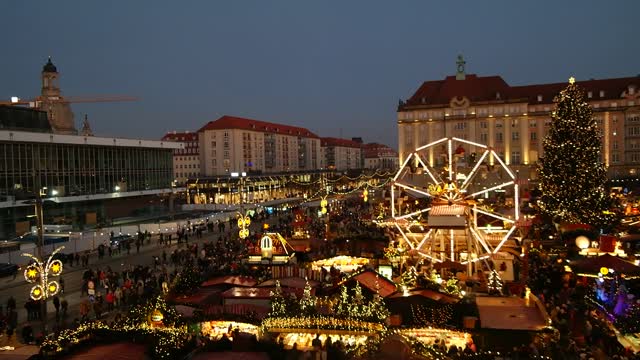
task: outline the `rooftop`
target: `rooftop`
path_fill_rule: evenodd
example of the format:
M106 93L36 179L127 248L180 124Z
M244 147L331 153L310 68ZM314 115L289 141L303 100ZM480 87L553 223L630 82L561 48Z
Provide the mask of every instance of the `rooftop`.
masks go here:
M322 138L321 139L321 146L335 146L342 147L361 148L362 144L359 143L352 140L344 139L329 137L324 137Z
M274 123L258 120L225 115L214 121L210 121L197 131L198 133L208 130L241 129L286 135L306 137L315 138L319 137L307 129L299 127Z
M172 149L179 149L183 148L183 143L161 141L134 139L113 138L77 135L67 135L44 133L0 130L0 141L13 142L36 143L47 143L101 146L128 147L161 148Z
M468 99L471 103L512 102L526 102L530 104L539 104L552 103L555 96L567 86L567 82L518 86L510 86L499 76L478 76L474 74L467 74L464 80L457 80L455 76L448 76L443 80L425 81L407 101L398 108L402 111L405 107L422 106L447 106L454 102L462 105ZM630 77L580 81L576 81L577 85L584 90L585 94L592 93L590 100L601 100L620 99L627 96L630 88L635 92L639 91L640 77Z

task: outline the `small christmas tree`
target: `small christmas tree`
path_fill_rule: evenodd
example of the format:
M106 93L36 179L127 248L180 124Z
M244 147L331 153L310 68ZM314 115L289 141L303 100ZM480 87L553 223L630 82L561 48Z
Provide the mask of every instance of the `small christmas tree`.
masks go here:
M490 274L488 278L488 281L487 286L489 294L498 294L502 295L502 291L503 285L500 277L498 272L494 269L493 269Z
M408 288L414 288L416 283L417 276L417 272L415 268L416 267L411 266L410 268L401 275L401 285L402 285Z
M349 316L354 318L365 317L364 311L364 298L362 294L362 289L357 281L353 291L353 300L348 306L348 312Z
M349 315L349 310L350 300L348 294L347 289L345 285L342 285L340 294L337 305L335 309L335 314L338 316L343 316L345 317Z
M305 287L303 293L303 295L300 301L300 310L303 315L310 315L316 313L316 297L311 295L311 287L307 278L306 281Z
M192 292L199 287L202 281L201 275L198 271L196 267L192 266L185 266L182 270L176 277L173 283L172 289L175 293L182 294L187 294Z
M380 285L376 276L376 280L375 284L376 288L376 293L371 301L368 306L368 310L369 316L373 321L383 322L389 317L390 313L382 297L380 296L379 291Z
M287 312L287 304L281 288L280 282L277 279L276 286L275 290L270 292L271 304L271 310L269 314L270 317L274 317L285 316Z

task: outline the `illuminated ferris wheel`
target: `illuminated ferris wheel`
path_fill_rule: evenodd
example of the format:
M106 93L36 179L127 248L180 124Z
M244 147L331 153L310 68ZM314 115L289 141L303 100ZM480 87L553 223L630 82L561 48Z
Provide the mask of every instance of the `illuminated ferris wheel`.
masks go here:
M474 262L491 258L493 254L497 254L509 241L517 228L519 216L519 202L518 185L516 177L496 151L489 146L454 137L446 137L415 149L406 159L393 179L391 187L391 210L395 225L408 249L417 251L423 256L438 262L451 261L469 265Z

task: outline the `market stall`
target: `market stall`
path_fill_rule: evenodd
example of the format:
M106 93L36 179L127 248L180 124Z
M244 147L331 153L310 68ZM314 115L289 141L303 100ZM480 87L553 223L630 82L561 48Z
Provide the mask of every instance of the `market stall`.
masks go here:
M349 273L354 271L365 265L369 264L370 260L366 258L346 256L342 255L330 258L314 261L312 264L312 269L317 270L324 268L326 270L330 270L331 268L335 268L343 272Z
M445 342L447 348L453 345L464 349L466 345L473 342L471 334L464 332L452 330L428 327L423 328L419 328L403 329L399 331L402 335L416 339L426 345L433 345L437 339L439 343Z
M209 321L201 323L201 335L207 337L213 340L219 340L225 333L232 340L233 332L237 329L241 333L249 334L258 336L259 330L258 326L246 323L231 321Z

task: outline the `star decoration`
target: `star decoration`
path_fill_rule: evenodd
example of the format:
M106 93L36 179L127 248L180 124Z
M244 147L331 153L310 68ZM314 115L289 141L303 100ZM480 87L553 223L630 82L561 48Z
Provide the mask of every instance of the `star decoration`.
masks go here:
M569 83L572 84L576 83L575 82L575 78L574 77L570 77L569 79Z
M34 268L29 268L27 272L27 276L30 278L36 278L38 273L36 269Z
M51 271L54 273L58 273L60 270L60 264L56 263L53 263L51 267Z

